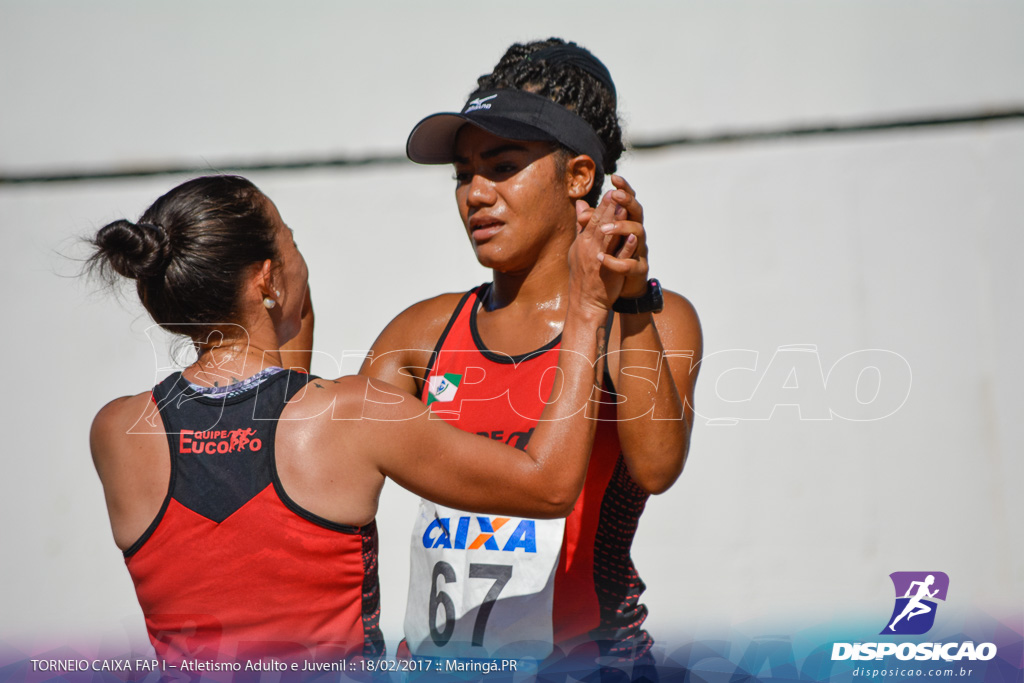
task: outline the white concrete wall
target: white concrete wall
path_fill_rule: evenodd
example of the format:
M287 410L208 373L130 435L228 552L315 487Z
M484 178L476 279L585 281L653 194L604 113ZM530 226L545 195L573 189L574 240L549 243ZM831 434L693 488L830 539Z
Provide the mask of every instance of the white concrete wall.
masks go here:
M937 569L951 576L950 601L1013 613L1024 596L1021 397L1024 372L1014 345L1021 337L1024 126L1019 122L630 154L620 166L646 207L653 274L692 299L702 316L708 360L697 394L698 419L688 469L673 490L650 501L634 548L656 635L685 632L705 623L779 622L795 614L887 613L892 606L888 572ZM480 3L397 3L381 8L316 1L293 6L252 3L13 2L0 1L0 172L9 174L167 163L217 166L219 161L400 152L410 127L424 114L456 107L510 42L560 34L593 48L615 76L631 137L975 110L1024 103L1024 10L1018 2L919 2L561 3L520 2L514 15ZM8 391L0 401L6 475L0 480L0 641L58 642L64 635L117 641L144 631L130 581L109 534L101 491L87 452L87 425L104 400L149 386L168 344L147 340L148 320L128 295L122 303L75 277L76 238L119 216L133 217L183 176L0 187L0 224L8 255L0 272ZM278 205L309 261L318 314L317 348L336 357L366 348L391 316L424 295L465 289L488 278L469 253L454 208L449 170L404 166L250 174ZM782 346L813 345L824 374L843 357L868 348L892 351L913 372L907 400L892 416L872 421L799 419L816 416L878 417L844 393L861 368L847 360L825 381L800 364L793 390ZM389 484L379 514L385 633L393 641L401 634L411 496ZM907 393L898 363L882 367L879 401ZM754 371L724 372L743 358Z

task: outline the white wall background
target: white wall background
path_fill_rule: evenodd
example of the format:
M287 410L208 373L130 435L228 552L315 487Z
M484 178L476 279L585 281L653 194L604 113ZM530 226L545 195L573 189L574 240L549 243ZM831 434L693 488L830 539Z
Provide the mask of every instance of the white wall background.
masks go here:
M694 301L703 319L707 355L736 348L758 351L756 372L724 374L725 365L708 365L697 389L697 408L707 417L744 417L731 426L697 421L688 468L675 488L650 502L634 548L655 635L684 633L702 623L782 622L792 614L889 613L892 570L941 570L951 575L950 601L1014 615L1024 600L1021 361L1024 236L1024 124L1017 122L633 153L620 166L646 208L653 274ZM218 162L400 152L411 126L424 114L455 108L511 42L557 35L577 40L603 58L616 80L628 133L637 140L676 134L980 110L1024 103L1024 6L1014 2L534 2L497 5L470 2L365 4L220 2L0 2L0 174L164 164L217 166ZM60 642L63 637L143 638L143 623L124 564L110 537L100 487L87 453L87 426L102 402L150 386L167 340L152 349L138 305L120 302L74 277L75 239L118 217L134 217L183 177L0 186L0 226L6 247L1 273L7 389L0 401L5 472L0 482L0 642ZM293 226L309 263L318 316L317 348L334 356L366 348L391 316L424 295L467 288L488 278L469 253L452 202L450 170L402 166L251 174ZM862 349L887 349L905 358L914 376L909 398L894 415L877 421L803 420L789 403L836 407L802 369L797 390L768 377L750 405L725 401L751 394L779 346L814 344L825 372L842 357ZM383 626L390 641L400 637L412 497L389 484L380 505ZM903 390L883 372L880 396Z

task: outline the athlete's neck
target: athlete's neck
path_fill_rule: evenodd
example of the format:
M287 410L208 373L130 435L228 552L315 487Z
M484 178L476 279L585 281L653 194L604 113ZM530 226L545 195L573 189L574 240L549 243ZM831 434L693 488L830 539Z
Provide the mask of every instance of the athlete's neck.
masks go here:
M264 369L271 366L286 367L282 362L281 346L287 341L280 339L276 329L267 316L257 314L266 313L261 303L255 313L241 318L240 322L216 328L202 339L193 341L198 359L182 372L185 379L199 386L223 386L236 383L252 376Z
M269 367L282 366L281 352L275 348L268 348L264 345L251 343L246 340L235 340L213 345L197 346L198 358L194 363L183 371L183 376L195 385L216 387L235 384L252 376Z
M567 262L564 258L559 261L551 260L538 262L525 271L511 272L492 271L493 277L493 284L488 294L488 299L485 303L488 310L507 308L532 311L543 310L551 310L564 313L564 308L567 302L569 285L569 271Z

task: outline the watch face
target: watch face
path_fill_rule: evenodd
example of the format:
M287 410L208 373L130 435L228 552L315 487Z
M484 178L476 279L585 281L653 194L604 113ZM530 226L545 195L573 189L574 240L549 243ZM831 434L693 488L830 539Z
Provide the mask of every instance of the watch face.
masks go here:
M654 279L648 280L648 288L644 295L636 298L621 298L616 301L613 306L613 310L620 313L634 314L643 313L655 313L660 312L663 308L663 298L660 283Z
M652 307L649 311L656 313L663 311L663 299L662 290L659 283L655 280L652 280L649 284L649 294L651 295L652 303Z

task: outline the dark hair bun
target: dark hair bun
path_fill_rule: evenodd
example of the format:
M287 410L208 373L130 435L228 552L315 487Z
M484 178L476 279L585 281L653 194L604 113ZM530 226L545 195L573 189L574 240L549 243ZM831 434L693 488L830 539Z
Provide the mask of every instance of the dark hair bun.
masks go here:
M154 321L170 332L202 340L226 323L242 323L242 293L252 269L268 260L280 262L276 241L280 225L270 216L268 200L251 182L242 177L225 175L200 177L184 182L157 199L141 216L136 224L122 219L106 225L88 240L93 249L85 270L95 272L112 287L123 277L134 279L139 299Z
M126 220L117 220L99 230L93 242L97 249L97 256L115 272L125 277L138 280L148 279L161 275L166 268L170 256L169 241L163 229L150 223L142 223L136 224Z

